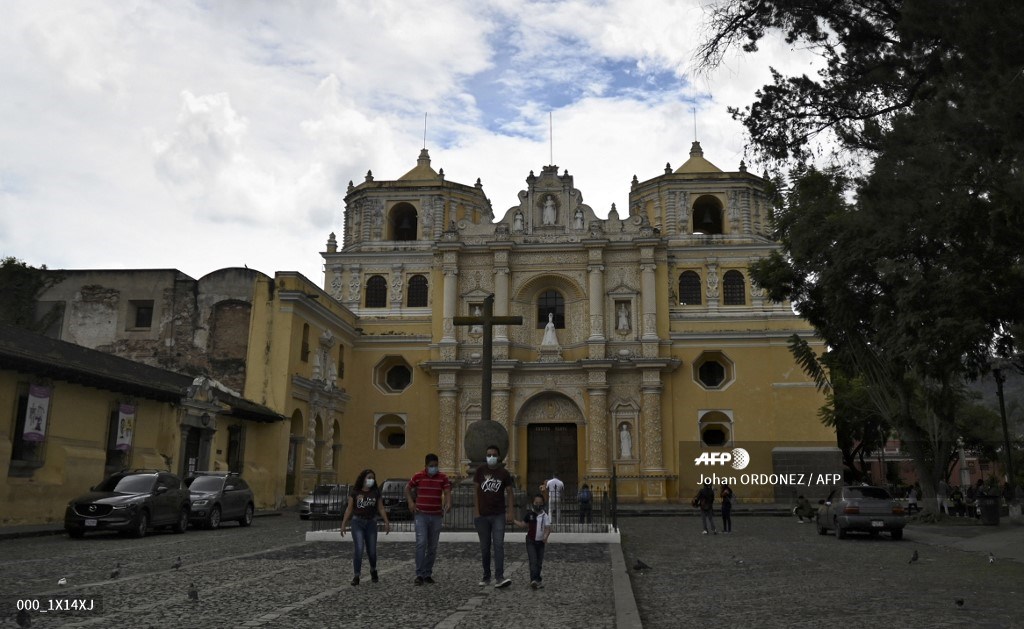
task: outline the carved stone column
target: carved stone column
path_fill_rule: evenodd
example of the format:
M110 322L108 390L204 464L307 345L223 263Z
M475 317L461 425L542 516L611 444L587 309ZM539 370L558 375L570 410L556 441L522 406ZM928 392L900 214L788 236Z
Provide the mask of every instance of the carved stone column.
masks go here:
M591 325L589 341L601 342L605 340L603 318L604 302L604 279L603 275L604 265L593 264L588 267L589 277L589 304Z
M442 342L446 342L455 343L455 339L454 326L452 320L456 313L457 281L458 270L454 268L447 268L444 270L443 303L443 329Z
M600 476L607 475L610 471L608 447L608 418L607 387L592 387L587 389L589 398L587 427L588 435L588 467L587 474L591 476Z
M641 263L642 277L641 285L642 299L642 340L657 340L658 336L656 326L656 286L655 263Z
M659 373L655 371L648 371L642 375L642 407L641 411L642 431L642 467L645 473L664 473L663 442L661 414L661 396L662 386Z
M447 474L457 473L457 458L458 424L456 410L457 406L456 401L457 393L456 389L441 389L439 393L439 429L438 448L439 464L442 470Z

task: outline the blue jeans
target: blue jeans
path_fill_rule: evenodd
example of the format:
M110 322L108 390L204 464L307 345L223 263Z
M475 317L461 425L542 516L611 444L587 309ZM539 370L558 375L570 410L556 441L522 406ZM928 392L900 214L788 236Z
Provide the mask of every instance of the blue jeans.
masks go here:
M706 509L708 510L701 509L702 523L704 532L709 530L715 532L714 514L713 509Z
M545 549L545 543L530 539L526 539L526 547L529 561L530 571L530 579L539 583L542 581L541 574Z
M354 547L353 554L353 565L354 575L358 577L361 573L362 556L365 548L369 561L371 571L375 571L377 562L377 537L378 527L376 518L361 518L356 516L351 519L350 524Z
M497 581L503 580L504 554L503 547L506 515L503 513L499 515L480 516L475 519L475 527L478 534L482 556L483 570L483 578L489 581L491 574L490 560L492 544L494 549L494 575Z
M417 512L414 517L414 524L416 543L416 576L422 578L431 577L436 556L438 543L443 521L443 515L429 515Z

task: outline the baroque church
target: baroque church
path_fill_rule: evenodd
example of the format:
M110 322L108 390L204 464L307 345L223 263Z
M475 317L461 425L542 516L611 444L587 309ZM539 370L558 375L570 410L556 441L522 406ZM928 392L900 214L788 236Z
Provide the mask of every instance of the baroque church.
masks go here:
M792 359L786 343L794 333L814 342L812 332L787 304L772 303L750 280L748 266L777 247L772 238L772 212L764 179L746 171L724 172L706 159L696 141L685 163L644 181L632 179L628 208L612 208L599 219L567 171L550 164L528 174L516 203L497 216L481 185L455 183L434 167L425 148L413 168L396 180L376 180L370 171L359 185L350 184L345 199L343 240L331 235L325 253L325 290L358 318L359 329L352 360L371 380L351 394L343 424L346 477L369 465L413 472L426 451L437 451L444 472L463 476L469 461L462 441L468 425L481 419L482 326L454 326L454 317L478 315L490 294L495 316L521 316L523 325L497 325L493 329L491 419L501 423L509 434L508 466L528 488L555 473L570 486L607 486L614 471L622 500L649 502L688 500L702 471L693 462L705 451L728 451L741 445L750 453L750 473L800 469L837 470L835 435L816 418L823 399ZM786 490L761 485L744 490L750 500L768 502L790 498Z
M570 487L615 488L623 502L688 502L703 474L732 479L743 501L790 503L798 493L821 496L829 489L777 483L772 474L837 472L841 467L834 433L817 419L824 398L796 365L787 347L794 333L817 344L812 330L785 304L772 303L750 280L749 265L776 249L766 181L744 169L727 173L709 162L696 141L683 165L630 185L628 208L610 207L600 219L567 172L552 164L529 172L515 202L497 216L481 185L450 182L423 149L413 169L394 180L376 180L371 173L345 194L341 242L332 233L323 252L325 274L322 285L296 272L222 268L196 280L175 269L47 270L54 281L37 299L37 312L50 328L42 336L8 327L0 330L0 501L8 506L4 522L59 520L66 502L117 468L160 468L186 477L197 469L241 472L256 492L256 508L291 506L320 482L350 482L366 467L384 478L410 478L429 451L438 454L445 473L464 478L470 461L463 438L485 411L481 379L485 366L483 325L455 325L492 307L495 317L521 317L522 325L495 325L492 331L490 418L505 427L509 443L505 461L520 486L534 487L555 473ZM723 465L741 447L747 456Z

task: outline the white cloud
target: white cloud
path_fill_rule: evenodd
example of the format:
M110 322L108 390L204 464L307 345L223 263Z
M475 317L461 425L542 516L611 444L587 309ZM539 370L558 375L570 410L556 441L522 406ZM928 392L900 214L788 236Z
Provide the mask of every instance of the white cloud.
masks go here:
M776 41L756 56L729 58L723 68L694 80L692 59L701 31L702 10L698 0L523 2L519 0L384 0L356 2L193 2L55 0L33 3L7 3L0 27L0 83L4 88L0 114L0 253L55 267L84 268L176 267L197 278L221 266L247 265L264 271L297 270L320 282L322 249L329 231L341 232L342 199L349 179L359 183L371 168L377 180L397 178L413 166L423 140L423 113L429 113L427 140L435 168L444 168L449 179L472 185L480 177L499 217L514 203L530 169L537 171L549 161L548 113L554 117L554 161L574 175L587 203L603 216L613 202L624 209L633 174L644 180L686 160L693 135L692 106L698 107L699 136L707 158L725 170L735 169L742 154L742 129L726 115L725 105L745 105L768 76L768 62L788 68L805 67L808 59Z

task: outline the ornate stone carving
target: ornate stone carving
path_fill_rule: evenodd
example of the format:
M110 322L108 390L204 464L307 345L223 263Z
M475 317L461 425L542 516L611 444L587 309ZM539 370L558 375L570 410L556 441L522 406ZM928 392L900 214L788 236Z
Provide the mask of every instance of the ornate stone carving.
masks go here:
M350 272L349 285L349 294L348 301L358 303L360 302L361 282L360 272L358 269L354 269Z
M599 473L606 472L609 468L609 461L607 443L608 424L607 415L607 399L604 389L591 389L589 393L588 418L588 430L590 473Z
M660 395L658 390L645 389L643 392L642 419L643 436L641 440L643 445L643 469L648 470L661 470L663 466L661 417L660 410Z
M717 303L719 296L719 281L717 264L713 263L708 263L707 268L707 272L706 285L707 283L706 293L709 303Z
M444 469L456 470L457 466L456 455L456 446L458 439L457 431L456 402L455 391L441 390L439 400L439 463Z
M341 301L343 296L342 293L343 284L342 279L342 274L340 268L335 268L332 274L331 285L331 294L336 300Z

